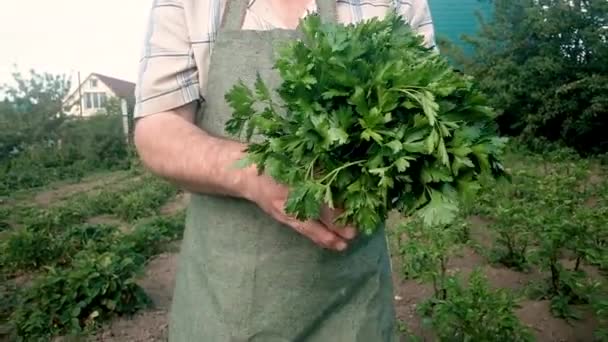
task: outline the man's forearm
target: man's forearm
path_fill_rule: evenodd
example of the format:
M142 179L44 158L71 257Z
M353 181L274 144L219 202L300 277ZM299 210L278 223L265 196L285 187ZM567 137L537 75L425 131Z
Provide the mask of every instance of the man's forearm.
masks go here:
M144 165L157 175L170 180L191 192L208 193L239 197L248 197L249 182L255 174L255 168L241 169L234 166L235 162L243 157L245 145L237 142L214 137L203 132L191 122L192 107L183 107L174 112L159 113L146 118L139 119L136 126L135 135L135 143L137 150Z

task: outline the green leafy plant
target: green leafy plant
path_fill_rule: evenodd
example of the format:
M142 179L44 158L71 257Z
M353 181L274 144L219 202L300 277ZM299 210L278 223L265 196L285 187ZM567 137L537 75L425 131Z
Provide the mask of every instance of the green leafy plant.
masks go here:
M447 272L448 261L463 248L459 241L459 237L458 230L442 225L427 226L418 220L411 222L405 222L400 225L397 232L403 236L398 245L400 256L402 260L402 272L405 277L413 279L418 279L433 284L434 296L439 299L445 299L447 294L446 291L446 282L449 276Z
M605 297L599 298L594 298L593 305L595 312L599 322L599 326L595 334L598 341L603 341L608 340L608 298L604 296Z
M142 265L125 256L112 253L104 253L100 254L83 252L78 255L72 268L66 269L49 268L48 273L40 278L20 296L17 308L12 316L12 321L20 338L27 340L51 336L62 333L79 333L115 315L131 314L150 305L150 300L135 282L135 278L142 270Z
M552 310L558 316L568 318L576 318L575 313L570 310L568 304L587 304L589 301L586 295L585 274L580 266L583 259L586 242L592 240L585 228L585 223L577 221L577 214L580 210L580 199L572 198L571 190L577 188L578 178L566 171L566 175L553 172L546 175L540 186L546 196L538 204L544 207L544 214L532 230L536 235L538 245L534 253L534 257L541 268L550 272L550 276L547 297L552 299ZM576 259L575 266L570 269L563 266L561 260L565 251L573 252Z
M56 244L54 238L49 234L40 234L27 229L23 229L14 232L5 240L0 241L0 249L4 250L0 255L0 266L3 273L14 273L21 271L36 269L51 262L55 262L64 253L60 245Z
M401 320L397 320L397 331L400 336L408 341L414 342L418 342L423 341L423 339L413 334L410 330L405 322Z
M5 207L0 207L0 232L7 230L10 228L9 217L10 219L10 212L9 208Z
M100 224L83 224L70 227L64 234L57 239L58 243L62 244L71 255L75 255L78 251L85 250L103 252L110 250L112 246L119 242L124 234L115 226Z
M157 211L166 201L177 193L177 189L171 184L167 182L157 180L151 184L146 185L142 188L121 197L120 200L113 209L113 213L122 218L130 222L146 217L157 214Z
M522 271L528 269L528 250L531 244L533 236L528 225L532 214L524 202L520 204L512 206L503 206L499 204L497 210L497 223L493 224L492 228L497 232L498 236L495 242L496 246L493 251L493 259L508 267Z
M115 248L119 250L123 253L129 253L133 255L133 258L146 259L160 252L164 244L171 241L179 240L182 236L184 229L184 225L185 213L182 212L169 217L163 216L157 216L139 224L127 235L122 240Z
M168 242L181 238L183 233L185 213L181 212L171 216L157 216L140 223L129 233L122 233L114 227L88 224L72 226L61 235L43 240L42 232L29 232L28 249L22 249L31 253L38 252L42 257L35 255L40 261L35 268L46 265L47 273L32 286L19 295L18 307L12 315L12 321L19 335L25 339L66 333L77 334L95 328L96 324L115 315L132 313L148 305L149 301L143 292L133 281L149 258L162 251L162 246ZM17 249L9 248L10 255L24 262L31 262L31 255L25 253L17 254ZM48 247L53 253L46 252ZM56 267L59 263L64 267Z
M592 185L588 183L593 171L592 161L580 158L570 149L547 150L543 155L525 153L525 164L514 166L512 185L500 187L486 185L481 194L477 210L492 219L490 226L497 234L492 254L497 260L510 267L522 270L537 267L548 276L528 291L534 299L551 299L551 309L555 316L570 319L580 317L572 306L591 303L589 292L596 284L585 271L584 264L592 263L601 266L607 259L607 249L603 247L606 234L606 216L601 214L605 212L604 183Z
M518 306L513 296L507 291L503 289L493 291L480 270L476 269L470 276L468 283L465 287L456 277L448 277L446 284L446 298L432 298L419 307L419 311L426 316L425 323L432 326L440 341L535 341L531 331L520 322L514 312Z
M13 273L38 269L44 266L65 265L71 263L76 254L80 251L87 249L103 252L108 250L116 241L119 237L120 233L116 227L104 225L81 224L69 227L58 235L48 231L38 231L26 228L17 231L6 239L2 244L5 251L0 258L4 272Z
M84 222L86 218L94 214L84 201L71 201L64 205L43 209L34 210L25 218L23 220L24 225L28 227L31 231L42 232L50 232L56 230L63 229L72 225Z
M15 309L17 304L17 294L19 290L18 286L14 282L10 282L1 275L0 276L0 339L5 340L9 340L5 338L10 334L10 325L9 320L12 313Z
M44 209L30 209L21 220L25 227L10 233L0 244L6 252L0 255L0 268L5 272L11 273L37 269L43 266L54 265L67 265L78 251L93 248L99 252L107 251L109 247L122 237L117 228L100 225L90 225L85 223L88 217L105 214L115 214L132 221L156 214L161 205L176 193L176 188L162 180L146 175L141 181L133 182L120 191L104 190L92 196L79 195L60 205ZM149 236L139 236L141 240L152 241L156 238L163 238L162 230L149 232ZM159 223L157 228L161 230L164 223Z
M442 46L442 53L450 54L464 72L475 76L483 90L489 94L493 105L502 111L498 119L502 133L521 135L530 146L547 147L546 142L556 142L574 147L581 152L606 153L608 142L604 133L608 123L606 114L608 107L608 70L605 61L608 56L605 27L608 4L604 1L587 0L575 1L492 0L493 8L489 17L479 21L480 28L475 35L466 35L463 40L472 46L472 54L460 53L449 43ZM540 145L535 142L542 137Z
M65 114L64 102L71 85L65 75L55 75L32 70L27 76L15 70L11 84L0 85L0 91L5 95L0 103L0 181L0 195L10 194L16 190L37 188L53 182L68 179L77 181L87 173L100 170L128 169L130 166L127 140L123 131L122 117L113 110L108 111L108 115L94 115L85 119Z
M472 80L455 72L445 58L423 47L421 38L415 34L400 16L392 12L385 18L368 20L356 25L345 26L321 22L319 15L310 15L301 21L302 39L290 42L281 47L275 64L282 81L277 89L270 89L259 75L252 88L239 81L225 96L234 113L226 125L226 131L235 136L243 135L250 143L247 149L247 162L256 164L260 172L265 171L276 180L291 187L285 210L301 219L318 218L322 204L345 209L338 220L342 223L352 223L365 233L371 233L385 220L389 211L395 209L406 215L417 214L429 225L449 223L456 217L459 199L472 197L478 187L479 174L490 174L498 177L505 174L500 160L505 141L495 134L494 114ZM281 103L272 99L275 91L281 99ZM254 136L261 137L257 142L251 142Z

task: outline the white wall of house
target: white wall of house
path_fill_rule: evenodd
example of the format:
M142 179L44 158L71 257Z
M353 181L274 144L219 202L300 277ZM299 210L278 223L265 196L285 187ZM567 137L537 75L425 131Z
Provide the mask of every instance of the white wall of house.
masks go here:
M80 116L80 107L78 102L79 96L83 95L81 99L82 103L82 116L85 117L93 115L103 109L106 100L115 96L111 89L104 84L103 82L93 75L91 75L82 84L81 93L77 90L66 99L65 103L70 105L70 107L65 109L69 115Z

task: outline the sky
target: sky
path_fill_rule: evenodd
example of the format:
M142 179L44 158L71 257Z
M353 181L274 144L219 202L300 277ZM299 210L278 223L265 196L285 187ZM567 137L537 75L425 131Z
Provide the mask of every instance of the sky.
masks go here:
M18 69L27 72L31 67L38 71L71 76L73 85L76 81L79 70L82 78L93 72L136 82L138 63L145 33L148 14L153 0L0 0L0 85L11 81L11 74L16 63Z

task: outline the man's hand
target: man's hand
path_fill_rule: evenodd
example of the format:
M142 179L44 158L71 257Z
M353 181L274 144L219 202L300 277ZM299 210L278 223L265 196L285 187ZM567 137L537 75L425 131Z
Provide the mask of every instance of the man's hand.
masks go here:
M246 144L210 136L193 124L194 106L188 105L169 112L161 113L138 120L135 132L135 145L143 162L152 172L177 184L189 191L203 193L225 195L243 198L253 202L276 220L291 227L324 248L335 250L344 250L347 246L347 241L355 237L356 229L339 227L332 223L339 213L323 207L321 220L317 221L302 222L286 214L284 210L288 189L272 180L268 175L258 175L255 165L244 169L235 168L234 163L245 156L244 151Z
M250 179L245 197L256 204L263 210L277 221L287 225L299 233L308 238L321 247L333 250L342 251L347 248L349 240L352 240L356 235L356 230L351 227L341 227L335 224L334 221L340 213L336 210L333 210L326 206L322 208L320 221L312 220L303 222L285 213L284 207L288 196L288 188L272 180L269 176L257 174Z

